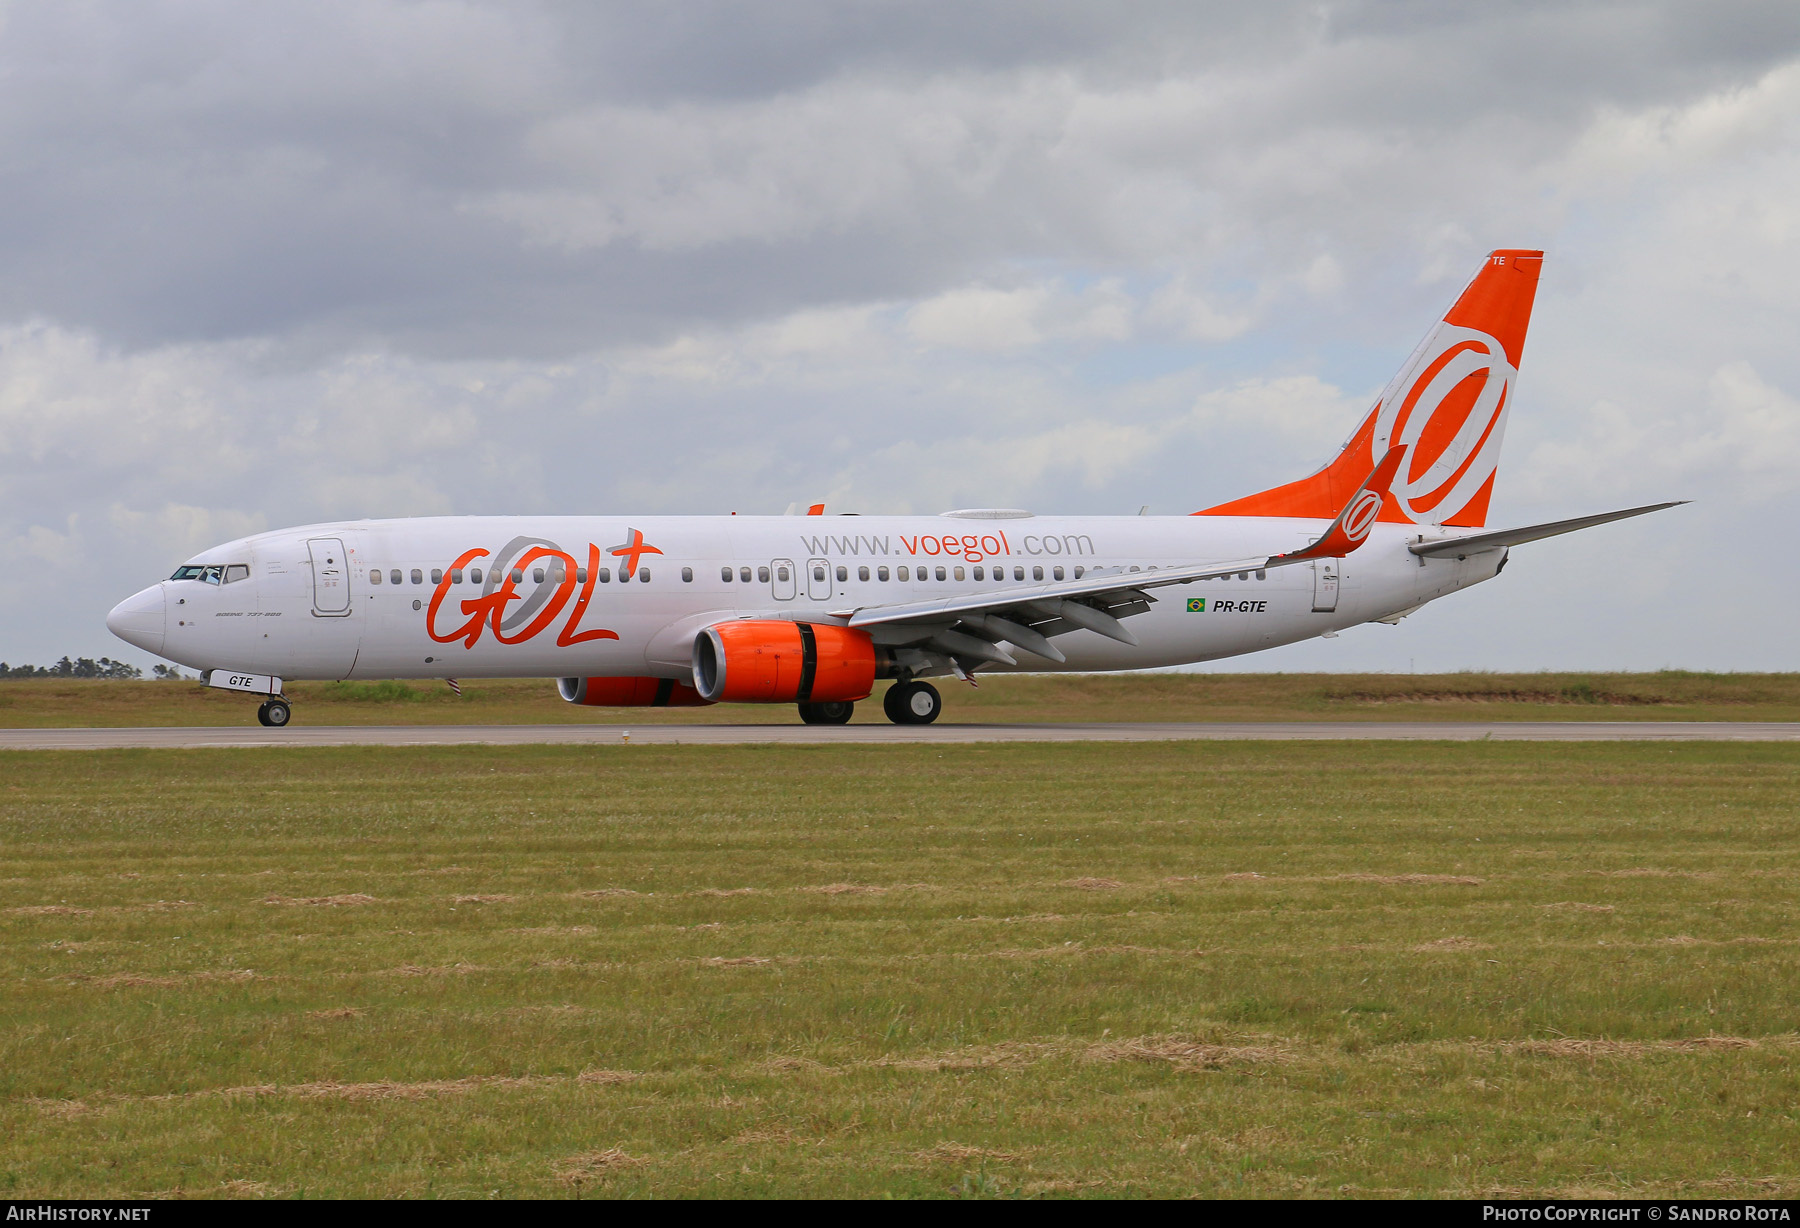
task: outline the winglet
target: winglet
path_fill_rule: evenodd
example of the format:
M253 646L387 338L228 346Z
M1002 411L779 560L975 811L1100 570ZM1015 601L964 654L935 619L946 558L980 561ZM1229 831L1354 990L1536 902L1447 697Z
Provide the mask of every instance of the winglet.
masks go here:
M1269 564L1288 563L1318 558L1343 557L1356 550L1367 538L1389 494L1389 488L1407 451L1404 446L1396 446L1388 450L1321 537L1303 549L1270 558Z

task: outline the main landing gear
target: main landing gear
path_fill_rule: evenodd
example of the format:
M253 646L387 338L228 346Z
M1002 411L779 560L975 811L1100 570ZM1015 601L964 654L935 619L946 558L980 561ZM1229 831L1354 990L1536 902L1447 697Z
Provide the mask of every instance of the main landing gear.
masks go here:
M801 703L797 707L804 723L815 725L840 725L849 723L854 710L854 703L842 701L815 702Z
M884 695L883 703L885 713L892 722L898 724L929 724L936 720L942 709L942 699L936 688L926 682L914 680L895 683Z
M906 725L920 725L933 723L942 711L942 699L937 689L928 683L917 680L897 682L889 688L883 698L884 712L892 723ZM810 725L840 725L849 723L854 710L854 703L836 701L798 704L798 709L803 722Z
M284 727L291 721L291 707L285 699L275 697L267 700L259 707L257 715L260 724L266 727Z

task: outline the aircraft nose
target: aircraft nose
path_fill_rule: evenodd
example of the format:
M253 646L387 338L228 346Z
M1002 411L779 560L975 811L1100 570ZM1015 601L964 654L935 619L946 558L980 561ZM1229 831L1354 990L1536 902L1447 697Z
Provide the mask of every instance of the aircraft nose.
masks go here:
M166 602L161 584L141 591L115 606L108 615L106 621L108 629L118 637L135 646L157 655L162 655L166 634Z

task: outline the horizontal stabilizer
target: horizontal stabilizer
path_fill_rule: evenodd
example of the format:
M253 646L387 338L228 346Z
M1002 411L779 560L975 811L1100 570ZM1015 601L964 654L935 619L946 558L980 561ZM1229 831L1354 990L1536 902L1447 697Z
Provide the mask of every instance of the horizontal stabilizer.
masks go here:
M1566 520L1491 532L1419 542L1408 547L1411 552L1424 557L1464 556L1542 539L1685 504L1685 500L1662 503Z

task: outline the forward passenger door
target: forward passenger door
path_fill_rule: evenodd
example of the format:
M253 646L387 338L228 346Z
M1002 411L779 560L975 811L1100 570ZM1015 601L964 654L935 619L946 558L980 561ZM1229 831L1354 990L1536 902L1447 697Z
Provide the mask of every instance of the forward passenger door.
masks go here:
M351 598L349 582L349 569L343 542L336 538L317 538L307 541L313 580L313 614L319 617L345 617L351 613Z

